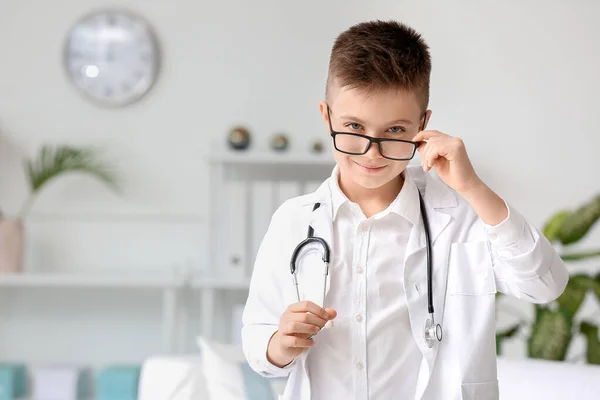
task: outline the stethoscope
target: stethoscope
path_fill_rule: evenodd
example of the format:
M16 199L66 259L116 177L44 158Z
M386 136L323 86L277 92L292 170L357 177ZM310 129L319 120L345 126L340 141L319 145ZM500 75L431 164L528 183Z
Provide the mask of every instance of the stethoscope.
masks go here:
M423 221L424 228L427 247L427 279L428 301L428 308L429 318L426 320L424 330L424 339L429 348L432 348L436 341L439 342L442 340L442 328L440 324L436 324L434 318L433 294L432 281L432 262L431 245L429 225L423 199L419 190L420 210ZM326 241L319 237L315 237L313 228L309 226L307 238L297 245L292 254L290 263L290 267L293 283L296 289L297 301L301 302L297 278L297 271L296 264L297 258L303 248L312 243L317 243L321 245L322 249L322 260L324 263L324 277L322 301L322 307L325 308L325 303L327 279L329 273L330 249ZM320 202L314 205L313 211L320 207Z

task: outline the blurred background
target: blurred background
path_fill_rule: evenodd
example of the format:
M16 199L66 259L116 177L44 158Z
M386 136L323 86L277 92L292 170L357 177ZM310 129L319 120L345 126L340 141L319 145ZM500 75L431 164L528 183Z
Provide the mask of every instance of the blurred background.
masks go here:
M240 315L256 249L274 208L287 198L308 191L329 176L333 163L328 136L318 113L318 102L323 98L330 50L336 36L354 23L372 19L398 19L420 31L432 49L433 65L430 108L434 111L429 127L463 138L472 161L483 180L543 231L551 217L564 210L549 231L561 255L600 251L600 234L594 223L599 216L600 122L597 94L600 90L600 54L598 50L600 3L592 1L475 2L341 1L316 2L242 1L64 0L52 2L24 0L0 2L0 203L1 214L0 243L5 270L0 277L0 363L25 365L29 371L59 365L81 366L98 371L117 365L139 366L155 355L196 354L198 335L235 346L239 343ZM600 364L597 326L600 322L600 260L592 257L567 263L576 279L565 298L545 309L499 296L497 315L501 356L511 359L545 358L572 364ZM561 230L562 217L571 217L572 231ZM250 139L247 149L235 150L230 142L243 147L246 133Z

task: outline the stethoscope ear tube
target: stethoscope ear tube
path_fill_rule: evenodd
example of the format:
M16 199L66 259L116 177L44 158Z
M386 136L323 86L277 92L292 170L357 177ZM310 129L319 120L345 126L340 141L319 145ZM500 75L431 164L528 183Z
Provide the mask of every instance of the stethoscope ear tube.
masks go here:
M290 270L292 274L296 274L296 262L300 252L303 248L305 246L311 243L318 243L323 247L322 255L322 259L324 263L329 264L330 258L330 250L328 245L325 240L319 237L308 237L298 244L294 250L291 257L290 266Z

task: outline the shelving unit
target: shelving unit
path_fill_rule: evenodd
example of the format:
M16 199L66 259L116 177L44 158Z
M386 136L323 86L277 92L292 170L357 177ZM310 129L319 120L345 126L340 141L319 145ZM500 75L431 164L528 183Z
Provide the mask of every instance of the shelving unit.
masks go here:
M215 331L227 331L227 325L237 323L232 320L233 310L226 308L246 295L249 286L255 253L275 209L287 198L311 191L331 173L334 163L330 153L316 154L299 154L291 152L246 152L222 151L210 155L208 164L210 183L210 208L209 220L205 221L210 243L197 243L208 252L208 266L191 265L184 268L165 266L164 270L153 271L117 269L87 272L26 273L0 276L0 289L20 291L42 289L75 295L77 289L85 289L84 293L100 291L150 291L160 297L161 310L160 319L162 349L156 349L165 353L176 353L187 350L182 347L182 332L187 332L189 319L199 321L200 335L214 339ZM189 312L191 308L198 309L198 305L189 302L200 297L199 314Z
M211 336L218 296L225 291L243 291L247 290L253 267L254 258L274 211L286 199L312 191L330 175L335 162L328 151L321 153L268 152L223 150L212 154L209 158L210 194L210 207L211 211L209 223L210 241L209 269L220 282L229 282L230 284L209 289L205 287L202 292L203 326L208 327L204 335Z

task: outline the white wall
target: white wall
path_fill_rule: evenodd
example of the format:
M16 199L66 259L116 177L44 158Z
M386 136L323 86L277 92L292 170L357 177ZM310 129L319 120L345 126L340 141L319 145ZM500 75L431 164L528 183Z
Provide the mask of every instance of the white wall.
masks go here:
M598 191L600 136L597 94L600 90L600 55L598 51L600 3L589 1L476 2L342 1L317 2L245 1L218 2L139 0L120 1L62 0L49 5L41 0L0 2L0 121L4 135L0 136L0 206L9 213L16 213L27 192L19 162L45 142L107 145L127 177L124 197L115 196L96 183L76 176L56 183L37 202L28 224L28 270L45 271L114 268L163 268L186 263L202 267L206 257L207 179L206 159L209 140L222 141L232 124L243 123L252 128L257 145L265 148L268 137L275 131L288 131L295 149L304 150L312 138L326 135L318 115L318 102L323 95L329 51L335 35L353 23L373 18L403 20L423 32L433 51L432 101L433 117L430 127L464 138L474 165L484 180L540 227L556 209L577 206ZM164 49L164 66L158 84L145 100L124 110L103 110L82 99L65 78L61 57L66 32L78 17L94 8L116 3L137 11L153 24ZM95 295L52 297L52 307L73 310L39 322L48 311L40 305L49 293L28 292L0 294L0 355L11 359L23 354L36 361L58 358L65 346L43 356L38 352L49 325L60 326L74 314L85 314ZM156 297L108 296L97 298L107 304L87 325L68 325L68 338L88 335L90 342L110 345L123 358L138 359L158 343ZM101 362L103 357L81 345L71 352L87 362ZM129 307L114 315L109 311L126 302Z

